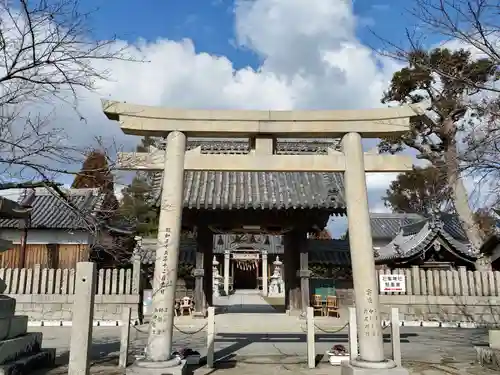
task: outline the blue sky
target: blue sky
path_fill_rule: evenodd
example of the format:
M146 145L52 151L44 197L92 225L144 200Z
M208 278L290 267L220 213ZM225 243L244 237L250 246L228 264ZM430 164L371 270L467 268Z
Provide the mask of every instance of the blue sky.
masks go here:
M404 28L411 24L404 10L412 1L379 1L357 0L350 9L340 0L258 0L247 2L248 8L241 8L242 1L218 0L164 0L138 1L124 0L117 4L108 0L87 0L83 3L87 10L95 10L92 19L94 37L98 39L117 38L136 45L139 40L147 42L146 60L151 54L153 62L148 70L160 72L164 70L176 77L174 85L169 77L164 90L132 82L130 76L115 79L122 84L109 90L113 98L155 105L205 107L245 107L262 109L317 108L362 108L376 106L395 68L391 67L382 73L378 71L380 62L369 57L370 47L381 48L382 44L373 32L394 42L404 42ZM224 84L198 83L191 77L200 71L204 83L207 75L220 76L204 68L208 63L202 54L209 54L211 63L224 56L235 77L224 76ZM231 97L214 100L220 93L236 83L232 97L255 86L253 79L271 74L288 83L285 89L262 83L242 98L233 101ZM380 197L394 175L369 178L371 207L375 210L383 208ZM345 231L345 220L337 219L328 227L336 237ZM296 91L291 83L298 74L310 85L310 89ZM345 41L366 46L357 53L348 53L339 44ZM193 51L178 57L178 47L187 40L192 42ZM336 71L322 67L325 49L331 52L332 65ZM189 72L181 72L189 82L178 78L177 70L183 71L178 64L171 64L169 60L180 61ZM252 79L249 84L234 72L245 74L250 66ZM134 89L134 84L143 87L143 94L126 94ZM169 49L163 56L164 64L159 60L159 46ZM158 91L161 99L156 100L150 92ZM269 93L260 100L256 100L263 90ZM207 86L211 87L206 95L199 95ZM149 85L160 85L162 79L158 79ZM357 70L366 70L366 79ZM183 59L196 62L182 63ZM271 24L277 16L276 25ZM360 79L351 78L360 74ZM168 39L168 47L163 44ZM288 18L294 21L287 24Z
M132 1L86 0L79 3L87 11L94 11L90 20L94 39L99 40L117 37L121 46L128 44L127 53L139 63L120 60L93 62L109 73L109 79L97 82L97 93L87 93L79 99L79 110L83 117L76 116L74 111L62 105L55 108L53 124L60 127L77 146L89 148L98 136L107 147L124 150L133 150L139 138L122 135L118 124L108 121L102 113L100 98L106 98L146 105L184 108L217 109L263 109L267 110L310 109L360 109L381 106L380 100L394 72L401 68L401 64L374 53L371 47L381 48L380 40L373 36L372 31L397 43L404 42L404 29L413 23L405 14L405 8L413 3L409 0L391 1L356 0L352 5L343 0L161 0ZM371 211L384 210L381 198L395 174L367 175ZM72 175L59 178L66 183L71 183ZM336 225L335 234L340 235L344 229ZM129 182L122 178L117 184Z
M235 35L234 0L151 0L142 2L134 0L122 0L119 4L106 0L87 0L81 4L87 9L93 11L92 21L95 39L105 39L115 36L133 43L140 39L153 42L160 38L178 41L188 38L193 41L197 51L226 56L233 62L235 68L241 68L245 66L258 67L261 60L252 50L238 47ZM373 33L389 38L393 41L405 43L404 31L413 21L409 18L407 10L412 4L412 0L355 0L354 5L354 13L358 19L357 36L363 43L376 48L381 46L380 40Z

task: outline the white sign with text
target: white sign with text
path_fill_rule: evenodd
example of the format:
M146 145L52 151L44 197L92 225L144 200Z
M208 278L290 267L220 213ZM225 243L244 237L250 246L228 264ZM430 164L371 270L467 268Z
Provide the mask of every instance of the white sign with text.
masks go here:
M393 274L380 274L379 277L380 293L396 292L400 292L405 293L406 291L405 275L401 274L391 275Z

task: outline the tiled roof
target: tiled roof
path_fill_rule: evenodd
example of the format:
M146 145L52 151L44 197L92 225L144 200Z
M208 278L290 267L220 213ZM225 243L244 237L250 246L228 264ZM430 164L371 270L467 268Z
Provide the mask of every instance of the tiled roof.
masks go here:
M307 240L309 251L309 263L317 263L341 265L350 265L350 256L348 242L341 240ZM156 243L156 239L147 238L142 240L141 247L137 252L143 264L151 264L155 262ZM179 261L191 264L195 264L196 240L185 238L181 240L180 247ZM268 254L275 255L280 255L284 253L284 249L282 245L280 236L269 236L270 241L280 245L271 246ZM234 247L228 247L220 244L216 245L219 239L217 234L214 238L214 254L223 254L226 249L234 249ZM232 235L222 235L225 236L234 236Z
M295 172L244 172L222 171L186 171L184 187L184 207L191 209L204 209L208 210L221 209L227 210L250 209L291 209L318 208L332 211L337 214L345 214L343 174L339 173ZM187 149L201 147L201 152L207 154L248 154L250 147L247 140L231 140L195 139L188 141ZM338 145L336 140L290 141L284 141L278 140L276 148L278 154L326 154L329 147L334 148ZM156 194L159 198L163 172L157 172L154 177Z
M455 238L447 231L445 223L438 218L424 219L418 222L413 223L401 229L396 237L387 245L378 249L378 256L375 258L378 263L390 260L409 258L427 249L439 237L443 238L457 255L466 257L464 259L475 259L476 257L466 242L459 241ZM454 228L450 224L449 228Z
M213 248L214 254L223 254L225 250L233 250L242 247L246 248L251 247L258 249L267 251L270 254L283 254L284 250L283 244L281 236L273 235L233 234L214 234Z
M412 224L416 224L417 226L425 220L424 216L418 214L388 213L372 213L370 216L372 235L373 240L391 240L399 233L402 228L407 228L404 230L412 230ZM457 216L453 214L442 213L438 215L440 220L444 226L444 230L455 239L465 243L468 240Z
M380 213L372 213L370 216L371 229L372 233L372 239L377 240L393 239L398 233L402 227L422 220L422 216L415 214Z
M95 220L94 213L99 210L105 196L99 192L99 189L70 189L64 190L67 195L70 205L60 197L53 190L38 187L35 191L35 197L31 205L32 209L31 214L31 222L29 228L34 229L80 229L87 226L91 221ZM0 228L19 228L18 220L8 219L0 219ZM77 210L70 206L73 205Z
M0 197L0 218L5 219L15 219L16 223L20 218L23 218L29 216L29 209L24 208L18 203L12 200L8 199L4 197Z
M316 263L334 265L351 266L351 261L349 243L347 240L324 240L308 239L309 253L309 263Z

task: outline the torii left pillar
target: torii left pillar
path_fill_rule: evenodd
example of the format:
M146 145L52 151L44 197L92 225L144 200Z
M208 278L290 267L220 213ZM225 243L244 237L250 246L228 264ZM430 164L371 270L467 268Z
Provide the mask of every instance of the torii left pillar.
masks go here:
M186 135L180 132L175 131L168 133L166 145L158 233L158 247L156 251L155 270L154 274L155 280L152 301L153 314L151 320L145 360L135 362L133 365L158 372L161 368L173 367L180 364L178 358L172 358L172 341L174 317L174 305L178 265L183 203L184 164L186 145ZM171 372L162 369L162 373Z

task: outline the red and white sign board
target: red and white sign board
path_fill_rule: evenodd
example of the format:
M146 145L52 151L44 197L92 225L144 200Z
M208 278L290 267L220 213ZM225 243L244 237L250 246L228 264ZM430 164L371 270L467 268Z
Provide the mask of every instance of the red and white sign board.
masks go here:
M399 274L394 275L390 274L380 274L379 277L380 293L399 292L405 293L406 291L405 275Z

